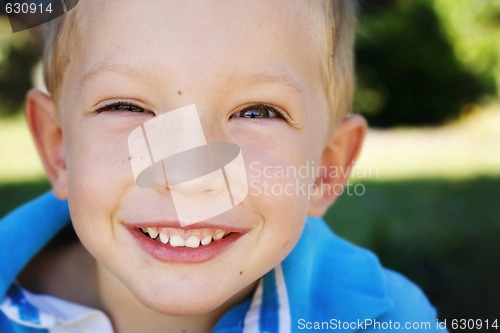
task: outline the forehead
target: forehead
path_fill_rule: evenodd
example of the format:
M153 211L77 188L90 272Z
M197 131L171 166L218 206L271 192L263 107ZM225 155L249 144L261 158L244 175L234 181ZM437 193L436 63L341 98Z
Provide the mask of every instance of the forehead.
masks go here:
M295 0L254 0L250 1L232 0L209 0L203 1L169 0L146 0L142 1L130 0L86 0L77 8L82 12L80 16L84 25L84 34L93 38L105 39L113 33L131 36L139 35L144 44L159 37L167 37L162 40L173 47L193 42L205 47L209 46L216 47L229 42L235 42L234 36L240 41L244 36L246 44L252 43L256 44L270 42L276 43L277 34L285 38L284 42L298 42L291 37L304 37L308 38L317 33L314 29L321 26L312 22L322 21L323 11L321 1ZM301 45L294 44L289 46L301 47Z
M102 71L107 70L112 74L129 74L149 80L154 76L160 81L174 78L199 76L237 81L237 73L253 73L253 81L266 80L287 81L288 85L299 90L306 86L316 85L317 78L321 77L321 49L324 32L324 15L321 1L291 0L257 0L247 1L215 0L211 1L161 0L138 1L134 0L86 0L79 3L78 44L65 75L81 84L91 81Z

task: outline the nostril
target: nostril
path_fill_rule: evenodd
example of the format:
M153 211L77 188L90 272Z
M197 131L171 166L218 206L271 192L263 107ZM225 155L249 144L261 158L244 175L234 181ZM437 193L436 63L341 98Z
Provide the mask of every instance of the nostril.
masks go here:
M170 183L169 189L173 192L175 192L186 195L214 195L226 190L226 183L223 175L221 170L219 170L214 172L186 181L175 184ZM170 176L168 179L170 180Z

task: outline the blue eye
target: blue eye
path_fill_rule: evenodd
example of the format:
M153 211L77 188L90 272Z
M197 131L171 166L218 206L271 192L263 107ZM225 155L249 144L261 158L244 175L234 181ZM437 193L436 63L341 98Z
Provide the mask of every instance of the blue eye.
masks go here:
M257 119L268 118L278 118L285 119L282 115L278 110L271 106L262 104L256 104L247 107L244 109L230 116L230 118L237 118L235 117L242 118Z
M100 108L95 111L97 114L104 112L114 111L117 112L131 112L144 113L148 114L155 115L154 112L149 111L135 104L129 102L125 102L119 101L118 102L112 103L108 105L106 105Z

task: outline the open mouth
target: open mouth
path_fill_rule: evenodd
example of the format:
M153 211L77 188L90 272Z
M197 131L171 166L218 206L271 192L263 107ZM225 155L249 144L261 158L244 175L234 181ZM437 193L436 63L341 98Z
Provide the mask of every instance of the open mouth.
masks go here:
M154 258L163 262L171 263L190 264L206 262L220 255L236 243L244 236L248 234L249 229L224 228L223 226L215 226L201 223L195 227L182 228L178 224L174 223L170 226L154 222L150 224L132 225L128 225L127 229L143 250Z
M140 228L143 235L157 242L174 247L196 248L208 246L213 243L219 242L232 234L232 232L220 229L210 229L205 228L201 229L190 229L186 230L174 228L162 227L161 228L155 227L148 227L146 228Z

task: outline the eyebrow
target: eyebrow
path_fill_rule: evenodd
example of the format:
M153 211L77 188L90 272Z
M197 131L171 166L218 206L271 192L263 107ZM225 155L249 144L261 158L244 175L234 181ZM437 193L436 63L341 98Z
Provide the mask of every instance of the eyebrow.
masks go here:
M93 66L86 72L81 76L80 81L80 85L82 86L98 78L103 73L108 72L121 75L122 76L135 76L144 75L143 73L133 66L125 64L114 63L100 62Z
M255 73L244 71L236 71L224 76L223 80L230 82L243 82L247 85L260 85L269 84L285 86L298 93L303 93L302 85L290 75L284 71L271 71ZM126 64L102 62L93 66L85 73L81 76L80 83L81 86L85 85L99 78L103 73L108 72L122 76L131 76L136 77L148 75L146 73L133 66Z
M302 91L302 87L297 80L296 80L290 75L286 73L282 72L273 72L251 73L236 73L232 76L230 80L235 81L240 79L249 85L253 85L272 84L285 86L299 93L303 92Z

